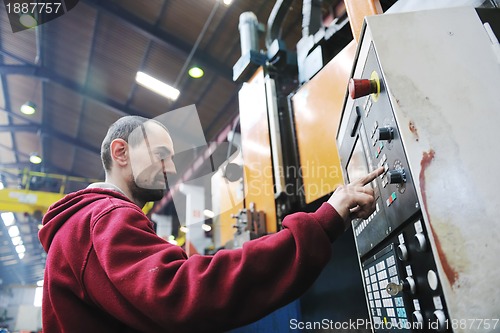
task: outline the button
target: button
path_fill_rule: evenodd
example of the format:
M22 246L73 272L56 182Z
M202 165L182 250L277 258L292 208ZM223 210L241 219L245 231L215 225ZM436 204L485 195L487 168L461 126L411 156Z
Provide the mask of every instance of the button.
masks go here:
M349 81L349 92L352 99L356 99L373 93L377 93L378 89L376 80L362 79L357 79L351 78Z
M396 192L393 192L391 195L392 201L395 201L397 197L396 194Z
M429 285L430 288L435 291L436 290L437 290L439 282L436 272L432 270L429 270L427 274L427 281Z

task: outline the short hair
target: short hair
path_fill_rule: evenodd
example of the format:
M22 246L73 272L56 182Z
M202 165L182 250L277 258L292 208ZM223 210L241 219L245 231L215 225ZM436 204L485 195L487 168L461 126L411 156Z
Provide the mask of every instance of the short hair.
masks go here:
M129 137L131 133L140 126L149 121L155 122L164 128L168 132L167 128L161 123L156 120L134 115L135 116L126 116L119 119L110 126L105 137L102 142L101 149L101 159L105 171L111 171L112 161L110 149L112 141L119 138L124 140L132 146L136 146L144 140L144 136L140 135L139 137L135 136L129 141Z

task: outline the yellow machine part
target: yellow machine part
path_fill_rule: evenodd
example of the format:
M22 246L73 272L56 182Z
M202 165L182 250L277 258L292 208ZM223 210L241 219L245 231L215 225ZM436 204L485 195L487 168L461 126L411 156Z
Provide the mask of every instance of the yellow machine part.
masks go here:
M222 170L220 170L212 176L212 201L217 203L214 207L215 216L213 221L214 235L214 242L216 248L223 246L228 242L233 240L235 230L233 226L236 222L232 215L236 215L243 207L243 194L241 180L237 181L231 182L224 178Z
M357 41L365 16L382 13L380 2L371 0L346 1L345 1L355 39L340 52L314 77L300 88L292 98L295 120L301 172L302 176L306 203L310 203L332 192L338 185L343 184L342 170L335 140L340 120L344 100L355 56L357 45Z
M239 93L240 122L242 147L244 166L244 178L245 200L247 208L254 202L256 210L265 212L267 232L272 233L277 231L277 224L274 191L273 172L269 132L264 75L264 71L261 67L248 82L244 83Z
M381 5L379 0L345 0L346 10L348 14L352 32L356 43L358 42L361 32L365 16L375 15L383 13Z
M356 44L352 42L334 58L312 79L301 87L292 99L294 112L302 178L306 203L310 203L333 191L338 185L343 184L342 170L335 140L336 135L339 124L345 93L350 74L350 70L355 57Z
M37 191L13 189L2 189L0 192L0 211L34 214L36 212L41 212L43 215L51 205L62 198L65 194L58 193Z

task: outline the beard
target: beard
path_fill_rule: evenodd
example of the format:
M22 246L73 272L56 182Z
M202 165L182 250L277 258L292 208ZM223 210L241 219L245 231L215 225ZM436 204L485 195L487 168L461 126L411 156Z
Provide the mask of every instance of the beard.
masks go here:
M167 191L169 190L168 186L167 179L165 179L165 188L159 189L150 189L139 186L133 176L128 182L128 186L132 196L137 200L144 202L158 201L162 199Z

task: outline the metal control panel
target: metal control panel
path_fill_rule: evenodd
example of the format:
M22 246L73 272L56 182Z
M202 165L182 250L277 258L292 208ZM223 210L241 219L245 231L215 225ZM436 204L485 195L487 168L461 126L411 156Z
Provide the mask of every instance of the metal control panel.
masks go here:
M500 61L496 55L495 44L474 8L454 8L450 9L376 16L366 18L344 108L337 140L345 181L351 181L379 167L384 167L384 173L370 184L375 191L376 209L367 220L353 220L353 228L367 301L374 332L491 332L500 330L500 293L477 269L481 266L496 270L495 274L486 273L493 281L498 271L494 254L483 247L499 252L498 232L491 221L497 215L487 208L492 205L500 208L500 196L496 194L486 197L485 192L491 193L486 176L480 174L480 164L500 166L499 154L491 154L486 146L480 146L477 137L498 142L495 126L474 123L479 118L500 121L500 113L491 111L488 105L500 110L500 95L487 87L500 85ZM473 216L484 217L489 214L489 218L479 226L472 226ZM488 294L494 296L488 305L480 299ZM488 17L497 20L500 16L493 10Z

